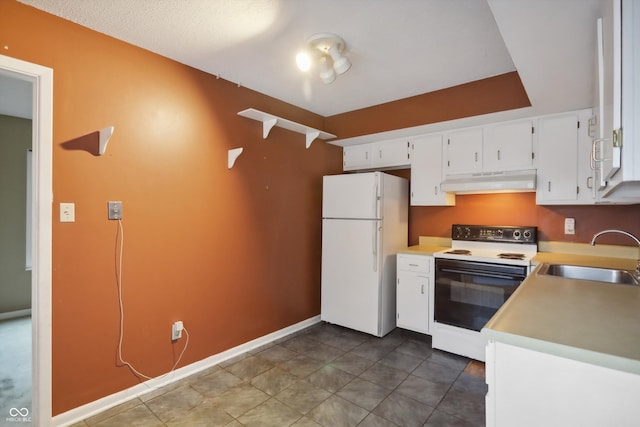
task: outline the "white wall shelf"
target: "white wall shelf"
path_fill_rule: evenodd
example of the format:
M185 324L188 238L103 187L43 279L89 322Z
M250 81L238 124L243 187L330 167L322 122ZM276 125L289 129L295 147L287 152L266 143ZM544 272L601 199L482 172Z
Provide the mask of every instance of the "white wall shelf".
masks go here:
M272 128L275 126L306 135L306 148L308 149L316 138L325 139L337 138L335 135L294 122L274 115L250 108L239 112L237 115L259 121L263 123L263 139L267 138Z

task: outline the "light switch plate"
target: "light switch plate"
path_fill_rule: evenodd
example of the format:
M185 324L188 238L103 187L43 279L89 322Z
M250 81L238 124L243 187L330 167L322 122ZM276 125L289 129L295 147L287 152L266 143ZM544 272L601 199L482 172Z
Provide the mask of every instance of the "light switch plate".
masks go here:
M108 204L108 219L111 220L118 220L122 219L122 202L120 201L109 201Z
M575 235L575 219L573 218L565 218L564 229L564 233L568 235Z
M75 222L75 204L73 203L60 203L60 222Z

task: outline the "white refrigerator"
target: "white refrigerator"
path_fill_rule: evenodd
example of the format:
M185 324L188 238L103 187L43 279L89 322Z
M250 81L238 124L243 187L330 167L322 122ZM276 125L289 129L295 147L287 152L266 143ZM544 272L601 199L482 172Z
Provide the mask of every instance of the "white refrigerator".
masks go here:
M322 267L321 272L321 320L377 336L382 337L396 327L396 252L407 247L408 235L408 180L380 172L370 172L327 176L323 177Z

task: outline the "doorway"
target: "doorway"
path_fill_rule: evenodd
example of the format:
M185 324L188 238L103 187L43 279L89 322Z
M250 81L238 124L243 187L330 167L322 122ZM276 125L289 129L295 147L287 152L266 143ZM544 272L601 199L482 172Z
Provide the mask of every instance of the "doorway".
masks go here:
M0 54L0 75L31 84L32 100L32 146L30 179L32 190L30 198L31 212L26 221L32 226L29 241L31 248L31 345L32 349L31 378L31 408L13 407L8 408L9 412L0 414L0 421L13 418L20 418L21 424L30 423L35 426L48 426L51 422L51 297L52 248L52 137L53 73L52 69L6 56Z

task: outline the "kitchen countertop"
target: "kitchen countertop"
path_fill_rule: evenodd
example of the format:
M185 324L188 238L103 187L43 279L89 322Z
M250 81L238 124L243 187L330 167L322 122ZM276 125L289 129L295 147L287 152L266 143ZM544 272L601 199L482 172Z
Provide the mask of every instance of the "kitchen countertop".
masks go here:
M433 256L434 253L451 248L451 238L444 238L428 236L419 236L419 240L418 245L410 246L402 250L398 251L398 253L415 255Z
M536 268L482 330L482 334L489 339L571 359L633 373L640 374L640 287L570 279L536 274ZM546 262L611 268L634 269L636 265L635 259L540 252L534 259L534 263L539 264Z
M435 253L449 248L445 246L430 245L421 244L417 245L411 246L397 252L403 254L420 255L431 256Z
M523 283L482 330L482 334L489 339L575 360L633 373L640 374L640 287L570 279L540 275L534 271ZM632 270L636 268L638 251L635 247L627 247L549 242L539 242L540 250L532 261L533 265L552 263ZM431 256L435 253L450 247L450 239L420 236L418 245L408 247L398 253Z

